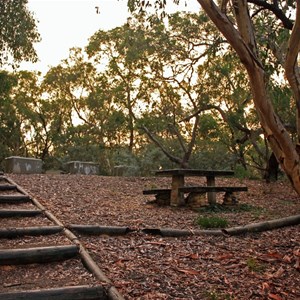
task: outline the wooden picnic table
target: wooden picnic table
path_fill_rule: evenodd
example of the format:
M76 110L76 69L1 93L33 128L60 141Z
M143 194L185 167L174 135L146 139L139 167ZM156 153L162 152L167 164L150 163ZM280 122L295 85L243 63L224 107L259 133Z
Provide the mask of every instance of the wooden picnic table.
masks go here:
M206 177L207 186L215 186L215 178L223 176L233 176L234 172L231 170L212 170L190 169L168 169L164 170L160 170L156 171L155 175L157 176L172 177L171 187L170 204L172 206L179 206L184 205L184 197L183 193L179 191L179 188L183 188L185 184L185 177ZM212 204L216 203L216 195L215 191L207 191L208 203Z

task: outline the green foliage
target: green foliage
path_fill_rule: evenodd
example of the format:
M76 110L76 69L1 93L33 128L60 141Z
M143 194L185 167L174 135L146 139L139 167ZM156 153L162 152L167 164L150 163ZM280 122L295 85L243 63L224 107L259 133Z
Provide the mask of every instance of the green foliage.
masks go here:
M123 176L139 176L140 174L140 169L138 157L136 156L126 148L119 148L114 151L112 156L112 160L113 166L122 166L124 171L123 172Z
M215 291L208 291L204 293L204 297L206 297L203 299L210 300L234 300L234 298L233 296L229 294L225 294L221 292Z
M202 228L208 229L217 228L224 228L228 225L228 221L226 219L216 216L207 216L209 217L203 216L199 216L196 220L196 224L200 226Z
M235 178L236 177L240 179L243 179L248 178L257 179L258 178L258 174L255 175L255 171L253 169L252 172L249 168L245 169L242 165L236 165L234 170L235 174Z
M2 142L0 146L0 163L6 157L13 155L17 155L22 154L23 149L22 144L22 137L20 125L20 122L18 118L17 111L14 101L12 97L12 92L17 83L17 77L2 70L0 73L0 131L0 139Z
M23 60L27 60L35 62L37 59L37 55L33 45L40 40L35 21L32 15L29 11L27 7L28 0L7 0L1 1L0 10L0 29L1 27L0 36L0 67L8 61L10 56L14 58L14 63L20 62Z
M265 265L259 262L256 258L251 257L249 258L248 258L246 262L247 266L251 272L259 273L263 273L265 271L266 267Z
M139 159L140 165L141 175L147 176L149 175L153 175L155 171L161 168L165 169L172 168L172 164L171 163L165 156L160 149L151 144L150 144L141 151L138 152Z
M197 142L197 146L196 146L190 161L189 165L194 168L205 169L231 169L234 164L234 156L228 151L227 147L223 143L216 141L209 141L207 136L207 138Z

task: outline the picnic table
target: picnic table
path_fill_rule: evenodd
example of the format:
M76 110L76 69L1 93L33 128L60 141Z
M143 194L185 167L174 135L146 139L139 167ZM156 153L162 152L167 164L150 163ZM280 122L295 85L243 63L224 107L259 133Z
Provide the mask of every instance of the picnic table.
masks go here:
M142 192L145 194L162 194L169 195L170 201L170 206L180 206L185 204L184 193L207 193L208 204L216 204L216 192L232 193L236 191L247 191L247 187L235 187L215 186L215 178L223 176L233 176L235 171L229 170L212 170L190 169L167 169L165 170L160 170L156 171L155 175L157 176L172 177L171 185L171 189L158 189L146 190ZM206 186L185 186L185 177L206 177Z

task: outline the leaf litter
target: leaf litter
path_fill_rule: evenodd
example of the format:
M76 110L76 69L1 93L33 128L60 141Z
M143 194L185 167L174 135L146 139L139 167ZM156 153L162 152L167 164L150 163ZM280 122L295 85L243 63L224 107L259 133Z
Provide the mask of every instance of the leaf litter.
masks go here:
M171 238L147 235L138 230L142 228L172 228L193 230L199 229L195 223L196 216L213 214L227 219L230 227L293 215L300 212L300 198L285 181L268 184L261 181L229 179L217 179L225 185L246 184L249 192L240 194L240 203L251 205L252 209L241 212L213 212L197 211L187 208L162 207L147 203L152 197L142 195L142 190L152 186L169 187L170 178L146 178L47 174L37 175L23 175L11 174L10 177L39 201L64 224L96 224L104 226L125 226L137 230L124 236L80 236L80 240L100 267L126 299L280 299L300 299L300 225L266 232L233 237L219 236L195 236ZM203 184L203 180L192 178L188 184ZM5 226L2 219L1 226Z

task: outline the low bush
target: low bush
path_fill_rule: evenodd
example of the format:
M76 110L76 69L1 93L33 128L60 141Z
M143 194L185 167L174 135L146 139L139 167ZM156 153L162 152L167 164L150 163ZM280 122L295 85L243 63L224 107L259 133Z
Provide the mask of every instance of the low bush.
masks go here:
M199 216L196 220L196 224L197 224L202 228L206 229L217 228L223 228L227 227L228 223L229 222L225 219L220 217L212 216L207 217L201 216Z

